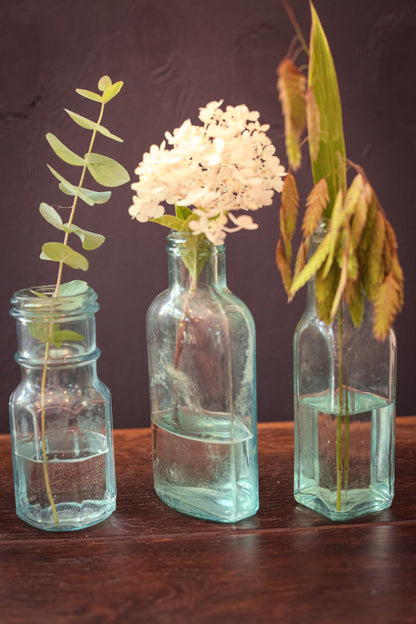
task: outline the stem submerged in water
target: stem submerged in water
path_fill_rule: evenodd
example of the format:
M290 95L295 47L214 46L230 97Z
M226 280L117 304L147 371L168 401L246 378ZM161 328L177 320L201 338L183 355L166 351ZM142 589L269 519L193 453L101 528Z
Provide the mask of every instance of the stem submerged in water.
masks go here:
M338 321L338 400L339 404L338 408L337 425L336 460L337 484L337 511L341 511L341 499L343 476L344 478L344 495L346 500L347 496L349 469L349 426L350 422L349 411L348 388L344 378L343 363L343 320L342 302L337 313ZM343 454L344 456L344 469L343 466Z

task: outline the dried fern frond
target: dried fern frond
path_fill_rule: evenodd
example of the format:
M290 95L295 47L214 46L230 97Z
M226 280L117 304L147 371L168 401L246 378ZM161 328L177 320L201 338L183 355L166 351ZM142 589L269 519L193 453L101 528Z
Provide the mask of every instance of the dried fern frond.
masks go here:
M401 309L400 298L400 287L393 273L389 273L378 288L374 298L374 335L379 340L384 340L393 324L395 317Z
M305 238L305 239L301 241L296 257L294 271L293 275L293 279L296 279L305 266L306 264L307 257L309 246L309 238Z
M358 278L357 280L348 280L345 290L345 299L348 305L351 318L355 327L359 327L362 323L364 312L364 304L363 291L361 282Z
M328 186L326 180L323 178L314 186L306 201L306 209L302 225L302 229L304 237L310 237L316 229L322 216L324 210L329 200Z
M336 293L333 300L331 310L330 316L331 322L333 321L337 312L343 296L347 284L348 276L348 269L350 249L349 247L350 239L350 234L347 217L345 220L344 245L343 244L342 262L341 271L337 287Z
M358 248L367 220L368 211L371 200L371 198L366 187L366 182L358 198L354 214L352 219L351 232L351 238L352 246L356 249Z
M322 267L318 270L316 276L316 303L318 315L321 321L322 321L329 325L331 321L331 311L333 302L339 281L340 275L340 270L337 263L334 262L325 276Z
M276 263L281 275L282 281L286 292L289 297L292 280L291 274L290 265L287 260L284 250L281 236L279 238L276 249Z
M383 251L385 239L385 220L380 211L377 211L376 220L373 239L368 259L367 270L367 280L368 298L372 300L383 279Z
M306 78L303 73L299 70L290 58L286 58L282 60L277 69L278 79L277 86L283 114L285 126L286 149L290 167L295 171L300 167L301 161L300 139L306 125L305 91L306 89Z
M280 213L280 228L283 241L285 247L285 251L288 264L290 265L292 256L291 249L291 241L296 228L299 202L299 196L294 176L289 171L285 177L282 191Z

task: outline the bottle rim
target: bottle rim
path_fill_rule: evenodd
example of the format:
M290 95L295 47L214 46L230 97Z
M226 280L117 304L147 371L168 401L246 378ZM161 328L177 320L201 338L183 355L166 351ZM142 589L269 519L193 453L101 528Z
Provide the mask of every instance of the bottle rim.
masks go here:
M99 308L95 291L90 287L81 293L73 295L66 295L55 297L52 296L55 290L55 285L41 285L16 291L10 299L12 306L10 313L15 318L26 317L48 317L57 315L64 316L77 316L89 313L95 313Z
M191 240L197 236L191 232L186 232L174 230L170 230L169 234L167 236L167 247L168 251L182 244L186 244L190 240ZM198 243L198 247L205 248L210 250L214 253L221 253L225 251L225 244L215 245L204 236L199 238Z

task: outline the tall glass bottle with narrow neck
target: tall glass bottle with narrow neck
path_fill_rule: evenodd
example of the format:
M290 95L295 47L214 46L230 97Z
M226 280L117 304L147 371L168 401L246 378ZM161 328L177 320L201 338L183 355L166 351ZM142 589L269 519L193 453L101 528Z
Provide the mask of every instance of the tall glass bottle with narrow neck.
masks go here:
M394 493L394 433L396 378L396 339L392 329L384 342L377 341L373 334L373 317L372 304L365 300L363 320L359 328L353 325L345 300L340 306L335 320L328 326L318 318L315 297L315 283L312 279L309 283L306 309L298 324L294 338L295 454L294 479L294 494L297 501L331 519L342 521L387 508L391 505ZM310 255L314 252L325 235L326 226L323 222L312 237Z
M16 358L21 370L21 382L10 398L10 424L14 471L16 510L19 517L37 528L52 531L68 531L85 528L106 519L115 509L116 495L112 435L111 397L108 388L97 378L96 365L100 352L96 345L95 312L99 309L96 293L90 288L79 295L52 297L54 287L46 286L17 292L13 297L11 314L16 319L18 346Z
M147 330L153 446L154 487L157 494L165 503L183 513L220 522L234 522L254 514L258 508L255 353L255 332L252 316L245 304L228 290L226 283L224 246L212 246L204 237L172 232L168 237L169 288L158 296L150 306L147 317Z

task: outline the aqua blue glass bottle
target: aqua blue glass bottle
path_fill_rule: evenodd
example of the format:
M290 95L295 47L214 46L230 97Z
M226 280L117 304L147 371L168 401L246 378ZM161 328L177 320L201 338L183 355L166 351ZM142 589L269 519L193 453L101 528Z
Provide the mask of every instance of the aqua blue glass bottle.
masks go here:
M385 509L391 505L394 494L394 463L396 376L396 339L392 329L383 343L373 337L373 306L365 299L363 323L355 328L344 300L333 323L327 325L319 320L315 303L315 284L312 279L309 284L306 309L298 324L294 338L294 385L295 407L294 425L295 435L294 496L298 502L333 520L343 521ZM323 238L326 224L321 224L312 240L311 253Z
M245 304L228 290L226 283L224 246L213 246L202 236L173 232L168 236L169 288L157 297L148 310L147 329L153 449L154 488L157 494L166 504L183 513L218 522L235 522L255 514L258 508L257 442L256 429L255 329L252 316Z
M13 296L11 315L16 319L18 346L16 358L21 370L21 381L10 399L10 423L15 489L16 512L21 519L38 528L49 531L68 531L85 528L100 522L110 516L116 506L116 494L112 434L111 396L109 390L97 377L96 364L100 352L96 345L95 312L99 309L96 293L90 288L81 294L52 298L53 288L47 286L19 291Z

